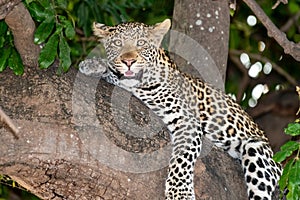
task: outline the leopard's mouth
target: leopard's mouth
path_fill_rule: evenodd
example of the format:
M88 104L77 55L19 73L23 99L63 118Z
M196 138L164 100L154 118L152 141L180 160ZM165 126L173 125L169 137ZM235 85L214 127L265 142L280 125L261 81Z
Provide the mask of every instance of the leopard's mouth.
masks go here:
M115 64L113 69L115 74L121 79L135 79L140 80L142 77L143 71L142 66L137 66L137 65L129 67L125 67L122 65Z
M126 72L120 73L122 74L121 79L133 79L140 80L142 79L143 71L141 70L140 69L137 73L131 70L127 70Z
M125 72L124 75L126 77L134 77L135 75L135 73L133 71L129 70Z

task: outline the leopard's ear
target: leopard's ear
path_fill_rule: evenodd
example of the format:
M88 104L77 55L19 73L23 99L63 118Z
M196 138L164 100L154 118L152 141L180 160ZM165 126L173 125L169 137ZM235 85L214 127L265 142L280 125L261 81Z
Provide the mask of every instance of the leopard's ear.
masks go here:
M152 35L155 42L158 47L159 47L164 36L168 31L170 29L171 25L171 20L169 19L165 19L163 22L155 24L153 28L153 30L151 30Z
M110 33L111 35L111 32L115 30L115 28L110 26L107 26L107 25L95 22L93 24L93 34L99 38L102 39L106 38Z

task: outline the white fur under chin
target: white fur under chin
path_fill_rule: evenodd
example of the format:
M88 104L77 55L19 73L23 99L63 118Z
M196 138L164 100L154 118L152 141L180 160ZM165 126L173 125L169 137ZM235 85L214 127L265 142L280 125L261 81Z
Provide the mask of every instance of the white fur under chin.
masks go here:
M120 80L120 82L119 82L121 87L123 88L127 88L125 89L129 90L134 87L136 87L139 83L140 85L140 81L135 79L122 79L124 80Z

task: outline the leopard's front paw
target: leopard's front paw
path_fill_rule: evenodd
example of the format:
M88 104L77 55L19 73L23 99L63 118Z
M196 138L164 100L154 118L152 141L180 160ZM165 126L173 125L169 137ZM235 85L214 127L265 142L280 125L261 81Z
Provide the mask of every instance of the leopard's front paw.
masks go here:
M93 58L91 59L87 59L79 63L79 71L84 74L88 76L99 77L103 77L103 76L107 71L108 64L107 60L106 60L99 58Z

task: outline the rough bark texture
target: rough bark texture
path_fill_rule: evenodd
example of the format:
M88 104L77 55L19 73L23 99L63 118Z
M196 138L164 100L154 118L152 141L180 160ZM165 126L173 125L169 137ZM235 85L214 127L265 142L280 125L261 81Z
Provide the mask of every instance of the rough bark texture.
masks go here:
M19 4L22 1L20 0L0 0L0 20L4 19L9 12L13 9L15 5Z
M212 84L216 87L224 90L224 85L226 73L228 50L229 33L230 19L228 3L226 1L194 0L175 0L172 29L183 33L194 40L191 45L184 39L172 39L172 34L170 39L171 43L170 48L176 52L183 48L186 43L190 46L185 49L188 54L192 54L190 61L179 54L173 54L175 60L181 70L199 77ZM211 153L201 159L198 163L199 167L196 166L195 170L196 174L201 174L200 178L197 177L195 183L195 191L198 199L246 199L246 190L241 170L239 164L221 153L217 151L216 153ZM194 43L198 43L203 50L199 51ZM223 194L227 191L230 195ZM196 48L192 48L194 44ZM210 194L205 194L207 192Z
M176 30L185 34L195 40L206 52L202 51L195 55L199 59L198 62L194 62L194 66L191 68L197 68L198 73L193 70L187 69L183 70L196 75L197 75L203 78L203 79L224 90L224 84L226 72L228 52L229 31L230 19L228 4L226 1L216 0L218 1L204 0L197 1L193 0L175 0L175 4L173 16L173 22L172 29ZM179 66L187 66L187 62L193 64L190 60L180 61L178 56L175 55L175 59ZM172 42L176 49L181 48L185 44L178 41ZM191 46L185 50L190 54L199 50ZM213 74L216 71L209 69L215 67L219 74ZM205 53L207 52L208 56L203 58L201 54ZM209 64L208 68L204 68L207 62ZM208 62L212 59L212 63ZM219 75L222 77L217 77Z
M100 153L94 153L99 147L96 141L93 145L90 136L97 140L97 135L90 135L89 131L83 131L93 129L94 121L84 121L80 124L75 122L72 94L75 90L74 83L77 71L73 70L63 77L57 77L54 71L27 72L23 77L17 78L11 73L0 74L0 91L1 95L0 100L3 110L13 118L20 131L18 141L3 126L0 130L0 174L5 174L10 176L42 199L163 199L164 193L164 183L167 173L166 167L153 171L141 173L133 173L131 169L116 170L117 167L108 166L104 163ZM242 172L238 164L221 151L213 149L208 155L197 162L195 184L197 199L246 199L246 192L243 186ZM114 88L101 80L98 85L96 96L96 112L104 134L117 148L122 148L129 152L152 152L167 145L169 140L168 134L164 128L151 138L134 137L119 130L111 110L111 92ZM148 116L149 111L136 99L132 98L130 104L132 118L142 126L147 126ZM118 115L122 120L130 118L123 107L119 111ZM142 164L135 158L131 158L130 163L125 166ZM105 155L119 159L125 159L116 155ZM85 90L80 92L83 98L87 91ZM75 81L85 78L78 76ZM97 132L100 136L101 129Z
M33 67L37 67L38 65L38 58L40 50L39 46L35 44L34 43L34 38L35 24L30 15L30 14L22 2L13 7L7 14L5 18L5 21L11 30L13 34L14 38L14 42L15 46L18 51L25 66Z

